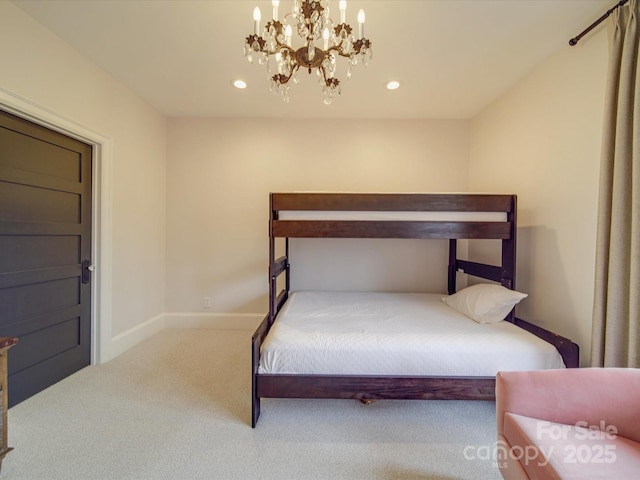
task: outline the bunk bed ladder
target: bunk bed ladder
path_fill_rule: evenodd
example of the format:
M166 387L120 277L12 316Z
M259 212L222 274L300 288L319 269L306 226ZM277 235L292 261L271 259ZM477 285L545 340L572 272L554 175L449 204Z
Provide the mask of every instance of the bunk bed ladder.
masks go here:
M448 275L448 294L451 295L456 293L456 285L457 263L457 239L449 239L449 252Z
M516 289L515 281L516 261L516 245L517 229L516 224L517 198L515 195L512 197L511 208L507 215L507 220L511 226L510 238L502 240L502 258L501 262L502 268L502 275L501 284L505 287L514 290ZM514 323L516 319L515 314L515 306L508 315L505 320Z
M268 322L270 327L272 325L278 312L288 297L290 289L289 239L289 237L285 237L285 254L277 259L275 257L275 244L276 238L273 232L273 221L278 219L278 211L273 208L273 195L270 195L270 210L269 233L269 277L270 281L269 294L269 309ZM285 285L283 290L278 293L278 278L283 272L285 275Z

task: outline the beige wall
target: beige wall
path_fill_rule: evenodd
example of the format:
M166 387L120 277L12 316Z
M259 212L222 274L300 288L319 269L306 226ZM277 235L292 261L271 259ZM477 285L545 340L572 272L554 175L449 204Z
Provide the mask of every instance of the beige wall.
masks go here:
M202 297L212 297L211 313L260 313L266 311L267 225L267 193L274 190L389 191L493 191L518 193L520 205L518 287L531 295L519 308L519 316L575 339L581 345L583 362L588 358L591 318L596 201L607 39L602 30L582 40L577 47L562 49L472 121L281 121L165 118L10 3L0 0L0 88L23 98L113 140L113 262L112 335L123 334L167 312L203 312ZM445 290L443 245L435 242L426 249L421 242L403 242L401 248L385 241L355 243L346 240L319 246L314 240L294 245L294 288L348 288Z
M273 191L313 190L318 191L466 191L467 184L469 123L464 121L292 121L190 119L173 118L169 121L167 195L167 312L203 312L203 296L212 297L212 312L258 313L266 311L268 251L268 192ZM298 242L292 252L295 263L293 288L414 289L446 290L446 254L438 253L435 267L427 264L434 250L441 251L443 243L402 241L399 248L380 240L355 244L351 241L331 241L319 248L317 241ZM312 255L296 254L311 250Z
M530 294L518 308L518 316L569 337L580 344L582 364L589 360L594 268L596 216L603 104L607 59L607 36L602 30L584 39L575 47L564 47L510 91L474 119L472 123L469 178L471 190L518 193L519 207L517 288Z
M0 88L29 101L48 111L111 139L113 147L112 204L112 299L104 299L112 304L112 332L115 336L165 312L165 216L166 120L122 85L115 81L9 2L0 1Z

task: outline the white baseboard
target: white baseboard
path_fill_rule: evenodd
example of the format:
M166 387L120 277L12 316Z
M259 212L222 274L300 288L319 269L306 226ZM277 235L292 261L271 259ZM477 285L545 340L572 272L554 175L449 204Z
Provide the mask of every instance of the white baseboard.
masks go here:
M245 330L253 333L266 314L202 313L183 313L164 313L153 318L112 338L109 358L105 358L102 363L116 357L159 332L168 328L235 330Z
M110 353L110 359L114 358L136 345L157 333L161 331L165 328L165 314L161 314L138 325L112 338Z
M243 330L254 331L266 314L248 313L249 314L232 313L186 313L169 313L165 314L165 328L213 329L228 330Z

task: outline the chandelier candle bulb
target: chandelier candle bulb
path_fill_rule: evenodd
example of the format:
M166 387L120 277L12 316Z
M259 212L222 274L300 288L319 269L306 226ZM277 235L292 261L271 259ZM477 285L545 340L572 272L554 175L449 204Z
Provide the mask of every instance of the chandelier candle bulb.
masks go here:
M278 14L279 0L272 0L273 14L273 20L278 20Z
M329 29L325 27L325 28L323 31L323 48L325 51L328 50L329 40L330 34Z
M292 25L287 25L285 29L285 42L288 47L291 47L292 37L293 30L291 26Z
M358 13L357 17L359 28L359 39L363 39L364 35L364 30L365 14L363 9L360 9Z
M254 33L255 35L259 35L259 31L260 31L259 25L261 18L261 12L259 8L260 7L255 7L253 14L254 26Z

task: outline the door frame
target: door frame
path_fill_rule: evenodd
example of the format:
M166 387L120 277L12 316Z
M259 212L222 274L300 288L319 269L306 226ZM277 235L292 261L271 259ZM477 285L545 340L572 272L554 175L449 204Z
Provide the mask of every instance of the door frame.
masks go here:
M113 142L111 138L75 122L0 87L0 109L88 144L92 146L92 244L91 248L92 262L96 267L92 275L91 294L91 365L101 364L110 360L112 353L112 243L113 147Z

